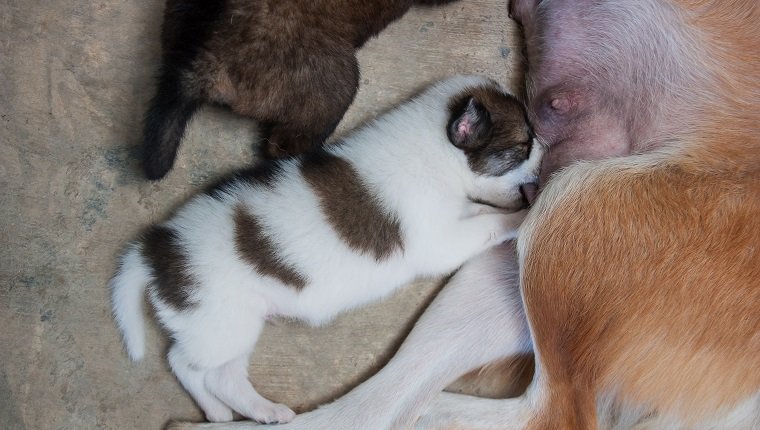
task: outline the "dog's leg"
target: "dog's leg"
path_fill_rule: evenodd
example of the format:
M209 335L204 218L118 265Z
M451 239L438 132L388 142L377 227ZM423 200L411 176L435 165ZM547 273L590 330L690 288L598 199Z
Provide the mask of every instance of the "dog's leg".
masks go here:
M518 274L514 245L507 243L482 254L469 262L452 278L421 318L395 356L380 372L336 402L313 412L296 418L297 428L338 428L343 429L370 428L374 429L403 428L411 426L427 402L461 374L500 358L530 350L529 338L520 300L517 281Z
M557 371L562 364L542 362L537 356L535 377L527 391L521 397L508 399L490 399L444 392L438 394L420 417L414 428L420 430L460 429L475 430L511 430L575 429L592 430L596 428L593 392L581 392L573 386L571 376Z
M193 398L204 412L207 419L212 422L225 422L233 420L232 410L208 391L205 385L204 380L205 371L196 368L186 361L180 349L175 345L170 350L168 354L168 360L172 370L185 389L190 393Z
M525 428L533 410L528 394L514 399L489 399L443 392L438 394L416 424L416 429L445 429L494 430L521 429ZM534 394L532 386L528 392Z
M218 398L242 415L267 423L275 423L288 422L293 418L294 414L287 406L272 402L260 395L253 387L248 379L248 355L243 355L217 368L208 371L205 376L206 387Z
M504 357L530 351L530 342L517 284L518 274L514 244L510 242L483 253L466 264L451 279L420 319L397 353L381 371L343 397L314 411L297 416L291 423L277 426L278 429L382 429L411 427L428 402L455 379L468 371ZM241 428L245 425L231 423L212 427L216 429ZM173 428L191 428L189 424L174 424Z
M593 396L581 396L574 390L566 386L564 378L552 379L551 385L547 376L541 372L540 365L537 360L537 372L534 381L523 396L511 399L490 399L451 393L439 393L417 422L415 428L419 430L461 429L474 430L518 430L569 429L590 430L596 429ZM556 381L562 379L561 384Z
M453 277L420 320L395 357L380 373L358 389L366 398L373 390L372 383L384 384L389 393L401 389L403 396L383 396L393 401L395 413L390 428L405 428L412 424L428 401L463 373L501 358L531 351L530 339L519 293L517 259L513 243L509 242L493 249L470 261ZM387 412L377 411L388 416Z
M172 327L173 345L169 354L169 361L175 374L206 414L209 421L229 421L233 419L232 410L247 418L266 423L287 422L295 415L290 409L283 405L271 402L257 393L248 378L248 358L256 343L264 324L264 317L268 303L256 295L252 301L249 296L238 302L225 304L225 313L216 313L210 318L209 307L213 307L213 301L201 304L192 310L197 315L181 315L182 320Z

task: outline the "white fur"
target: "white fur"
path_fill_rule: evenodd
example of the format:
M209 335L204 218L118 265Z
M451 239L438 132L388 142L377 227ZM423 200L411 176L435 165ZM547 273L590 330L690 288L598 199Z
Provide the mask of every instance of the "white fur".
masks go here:
M191 200L163 225L176 231L188 260L188 270L200 285L192 291L193 307L179 312L165 303L149 288L149 295L157 316L175 340L168 357L174 373L212 421L229 421L233 411L262 422L288 422L294 415L286 406L274 404L257 394L247 379L247 363L267 315L280 315L322 325L338 313L381 298L418 277L449 274L472 256L515 236L525 212L507 214L489 206L473 203L471 197L506 206L520 198L519 184L535 181L543 149L535 144L527 161L501 177L478 175L471 170L464 152L452 145L446 134L450 100L468 87L498 85L482 77L458 76L440 83L348 137L343 145L329 147L327 151L349 162L383 207L400 221L403 247L379 263L374 257L351 249L328 224L316 195L299 172L300 158L283 163L283 172L266 188L241 181L228 188L220 200L203 194ZM284 261L308 277L308 284L300 292L274 278L262 276L236 252L233 213L241 205L262 224ZM139 244L130 247L112 284L115 315L131 357L140 358L144 349L140 305L143 290L152 279L149 268L140 259Z
M124 341L128 354L133 361L140 361L145 355L144 327L142 306L145 288L152 279L152 275L146 267L136 246L130 246L122 257L118 273L111 281L109 285L112 291L112 304L114 317L120 330L123 334ZM120 288L120 286L129 286L129 288Z

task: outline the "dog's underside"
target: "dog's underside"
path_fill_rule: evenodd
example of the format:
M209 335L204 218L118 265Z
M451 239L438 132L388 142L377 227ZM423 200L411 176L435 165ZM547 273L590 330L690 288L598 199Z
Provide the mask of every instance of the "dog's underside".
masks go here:
M517 245L507 243L469 262L451 279L417 324L394 358L381 371L343 397L277 428L304 429L465 428L469 429L716 428L760 428L760 221L760 54L760 6L754 1L606 1L512 0L509 12L524 28L528 63L528 103L536 133L551 148L543 167L546 184L522 229ZM489 399L439 392L460 375L489 362L528 351L536 353L535 376L525 395L512 399ZM253 423L228 423L213 428L244 428Z

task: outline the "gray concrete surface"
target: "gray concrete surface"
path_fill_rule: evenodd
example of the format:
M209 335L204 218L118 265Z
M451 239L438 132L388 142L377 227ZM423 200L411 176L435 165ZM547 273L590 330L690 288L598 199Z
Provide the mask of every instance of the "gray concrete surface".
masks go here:
M147 358L140 364L129 363L111 318L106 284L113 271L118 250L144 226L158 220L189 195L228 170L252 162L251 143L257 126L220 109L204 109L192 122L174 171L160 184L142 180L136 158L142 116L153 89L159 51L158 38L163 4L162 0L71 0L54 2L38 0L3 0L0 4L0 336L0 427L14 429L161 428L171 417L198 421L203 417L167 369L163 355L166 343L154 324L149 329ZM362 87L339 130L343 132L384 110L434 79L455 73L484 73L516 89L520 82L518 37L513 23L507 18L506 1L464 0L449 6L427 10L415 9L360 51ZM348 390L388 359L441 282L420 282L387 301L344 315L326 327L310 328L282 320L266 328L251 363L252 379L263 394L303 412Z

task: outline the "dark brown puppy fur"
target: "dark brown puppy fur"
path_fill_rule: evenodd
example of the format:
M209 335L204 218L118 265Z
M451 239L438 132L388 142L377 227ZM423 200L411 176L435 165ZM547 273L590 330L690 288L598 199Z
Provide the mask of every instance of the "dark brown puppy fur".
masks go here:
M447 133L450 141L467 155L469 164L472 170L484 175L500 176L511 170L528 158L534 137L527 118L527 114L521 104L514 102L504 102L512 97L489 88L481 87L469 90L453 100L450 106L452 120L448 125Z
M355 53L366 41L402 15L414 4L444 4L451 0L167 0L162 37L163 51L162 68L156 95L146 116L144 135L144 169L149 179L160 179L171 169L187 122L203 102L225 105L237 113L259 121L262 131L264 156L281 157L300 153L319 145L332 133L353 99L358 88L359 71Z

